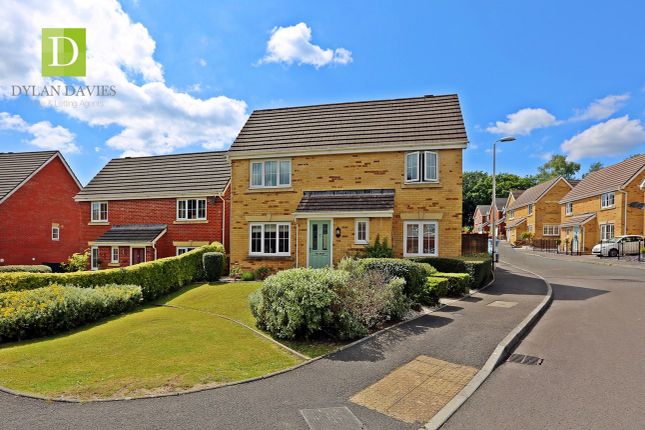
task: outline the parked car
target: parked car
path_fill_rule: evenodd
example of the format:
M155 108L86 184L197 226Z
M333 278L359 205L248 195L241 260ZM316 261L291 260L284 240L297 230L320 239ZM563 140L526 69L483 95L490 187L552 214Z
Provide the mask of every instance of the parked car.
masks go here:
M621 255L634 254L638 254L645 238L639 235L627 235L625 236L617 236L611 239L604 240L592 248L592 253L600 257L602 256L617 257L620 253Z

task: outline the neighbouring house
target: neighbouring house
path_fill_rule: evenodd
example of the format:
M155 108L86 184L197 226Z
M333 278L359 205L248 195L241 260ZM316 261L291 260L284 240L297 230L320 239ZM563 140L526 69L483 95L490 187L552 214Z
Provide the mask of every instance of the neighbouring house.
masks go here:
M489 223L493 223L493 214L495 210L495 221L496 237L500 239L506 239L506 223L505 214L506 208L507 198L497 198L493 205L490 206L488 216Z
M229 239L227 233L230 208L230 170L225 151L143 157L128 157L111 160L75 197L82 207L81 214L84 244L91 249L91 270L126 266L165 257L178 255L195 248L217 241L223 243L228 250Z
M343 103L253 111L229 151L232 177L231 263L246 270L263 266L278 269L301 266L322 267L336 264L344 256L360 252L377 237L388 240L396 257L441 256L458 256L461 252L462 186L462 152L468 142L457 94L388 100Z
M64 262L72 254L82 249L80 231L80 207L74 200L74 196L81 189L81 185L60 152L54 151L40 152L0 153L0 265L56 263Z
M509 199L513 202L507 207L506 218L506 225L508 240L511 244L515 244L521 239L522 233L527 232L531 234L534 240L547 239L557 239L560 234L561 215L559 201L574 187L564 178L559 176L536 185L524 191L515 198L512 193Z
M491 205L477 205L474 212L473 217L473 232L480 234L488 233L490 230L490 223L489 219L491 207Z
M645 180L645 153L588 174L568 193L560 200L561 210L561 226L560 238L563 245L573 252L587 253L603 239L608 239L620 235L643 235L645 228L644 211L632 203L643 203L644 199L642 187Z

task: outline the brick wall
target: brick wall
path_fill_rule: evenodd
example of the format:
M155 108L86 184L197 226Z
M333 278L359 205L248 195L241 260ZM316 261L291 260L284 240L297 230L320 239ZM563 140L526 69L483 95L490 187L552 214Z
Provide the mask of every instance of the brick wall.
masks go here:
M275 268L295 267L296 241L298 245L298 266L306 265L306 248L307 220L294 221L293 214L304 191L344 189L363 189L386 188L395 189L395 208L390 228L384 220L372 219L370 223L370 236L378 230L385 236L393 247L396 256L402 256L403 246L403 223L402 214L430 214L439 216L439 256L456 256L461 254L462 184L462 150L439 150L439 184L410 185L404 184L404 152L302 156L292 158L292 188L261 190L249 189L249 160L232 160L231 263L240 265L244 269L250 269L265 265ZM287 221L292 224L291 257L274 259L248 257L250 222L260 220ZM353 244L354 220L336 218L333 226L341 226L341 238L336 238L333 233L334 263L346 254L355 252L359 247Z
M15 264L37 264L45 262L56 263L63 262L73 253L82 249L80 215L80 207L73 199L79 188L58 156L50 162L32 178L0 205L0 259L4 260L0 265ZM60 228L60 240L54 241L51 237L52 224L58 224Z

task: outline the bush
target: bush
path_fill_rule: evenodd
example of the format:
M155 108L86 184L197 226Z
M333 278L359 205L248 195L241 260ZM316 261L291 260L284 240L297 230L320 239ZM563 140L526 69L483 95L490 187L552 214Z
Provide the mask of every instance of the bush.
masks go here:
M466 272L470 275L471 281L469 287L471 289L478 289L482 287L488 283L492 278L492 273L491 262L490 258L482 261L465 261L466 268Z
M392 248L388 244L388 239L385 237L381 243L380 235L377 234L374 244L369 244L365 246L363 251L358 255L362 258L393 258L393 252Z
M61 263L62 268L66 272L75 272L88 270L90 262L90 253L88 249L82 253L75 253L70 256L66 262Z
M430 264L422 264L410 260L385 258L368 258L359 261L359 270L366 271L376 270L385 272L392 278L402 278L406 281L404 290L407 297L413 301L425 304L424 293L424 286L427 277L437 271Z
M70 286L51 285L47 287L29 290L0 293L0 342L30 338L59 332L91 322L107 316L118 314L134 308L142 301L141 287L129 285L110 285L94 288L81 288Z
M434 276L429 276L426 280L424 287L424 292L425 300L427 305L436 306L439 302L439 298L446 296L448 291L449 283L448 279Z
M260 266L255 272L255 278L259 280L264 280L269 276L271 275L271 270L269 267L265 266Z
M224 253L218 252L203 252L202 259L206 280L210 282L215 282L219 280L224 272L225 271L226 261Z
M434 276L447 279L448 283L447 289L445 293L446 296L457 297L468 293L470 288L471 282L471 276L467 273L449 273L437 272Z
M240 279L242 281L253 281L255 280L255 276L253 272L245 272L241 274Z
M5 266L0 266L0 273L18 272L41 273L53 273L50 267L46 265L7 265Z
M217 242L185 253L179 256L164 258L127 267L95 271L90 271L67 273L53 273L49 274L37 273L6 273L0 274L0 292L34 289L44 287L50 284L66 284L86 288L110 284L129 285L140 285L145 302L177 290L194 281L204 279L205 274L202 262L202 255L206 252L224 252L223 246Z
M440 272L453 273L465 273L467 270L466 266L465 261L456 258L434 257L426 257L422 258L416 259L414 261L430 264Z
M414 261L430 264L440 272L447 273L468 273L470 277L469 289L479 289L491 280L491 261L489 256L485 256L481 261L477 260L470 261L457 258L431 257L420 258Z

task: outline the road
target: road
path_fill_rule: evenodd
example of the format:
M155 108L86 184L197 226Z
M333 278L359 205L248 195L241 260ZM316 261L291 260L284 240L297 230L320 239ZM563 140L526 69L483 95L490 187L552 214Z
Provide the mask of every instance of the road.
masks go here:
M645 270L546 259L504 247L501 256L502 260L530 270L546 278L553 285L554 301L551 307L514 352L544 358L543 364L532 366L510 363L502 364L491 376L442 428L463 430L472 429L645 429Z

